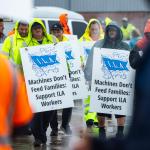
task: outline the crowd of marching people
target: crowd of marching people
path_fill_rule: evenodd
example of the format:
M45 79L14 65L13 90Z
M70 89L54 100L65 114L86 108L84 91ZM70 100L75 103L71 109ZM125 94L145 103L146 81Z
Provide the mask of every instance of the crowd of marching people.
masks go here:
M83 41L89 42L94 41L95 43L89 55L87 60L86 65L83 65L83 60L81 56L81 65L84 72L85 78L89 83L89 91L91 84L92 77L93 57L93 52L95 47L111 49L126 50L130 52L129 61L132 68L137 69L140 65L145 51L144 51L149 42L150 38L150 19L146 23L143 36L141 35L139 30L133 25L129 23L128 18L124 17L122 20L122 26L120 26L114 21L107 17L104 22L100 22L99 20L95 19L90 19L85 30L84 34L80 37L79 42ZM23 21L17 21L14 28L7 37L3 32L4 28L4 24L3 19L0 19L0 43L3 43L1 52L2 56L1 55L2 59L8 59L20 73L23 79L23 70L21 57L19 49L25 47L33 46L37 46L45 44L56 44L60 42L70 41L64 34L72 34L67 23L68 22L68 18L67 14L63 14L58 18L60 19L59 23L53 24L50 28L51 34L47 33L46 28L44 24L40 19L36 18L29 22ZM50 136L57 136L60 129L65 135L66 134L71 135L72 131L70 125L71 118L72 114L72 108L66 108L62 110L62 118L61 125L59 130L58 118L57 110L51 110L43 112L33 113L33 119L29 109L30 108L26 108L26 112L21 116L27 115L23 128L16 127L16 134L32 134L34 137L34 147L44 145L47 141L46 131L49 126L51 127L51 131ZM87 128L92 129L94 125L98 130L98 135L102 140L106 139L106 131L105 122L106 118L111 118L113 115L102 113L90 112L90 96L86 96L88 97L84 101L84 119L86 123ZM117 120L117 130L116 137L120 139L124 137L125 115L114 115ZM6 133L1 132L1 125L0 128L0 140L3 135L5 137ZM7 144L4 146L6 150L12 149ZM19 94L21 102L26 97ZM1 121L5 118L2 116ZM24 104L23 103L24 107L28 104Z

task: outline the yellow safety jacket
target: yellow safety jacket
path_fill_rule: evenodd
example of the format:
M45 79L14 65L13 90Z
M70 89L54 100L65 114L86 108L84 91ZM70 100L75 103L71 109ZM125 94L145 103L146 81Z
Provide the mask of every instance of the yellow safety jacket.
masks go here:
M124 28L122 25L121 29L123 34L123 40L130 40L132 36L132 32L135 28L136 27L131 24L128 24L127 28Z
M99 40L103 39L104 37L104 33L102 27L100 23L97 19L90 19L90 20L85 30L85 32L81 37L79 40L80 41L93 41L90 36L90 27L91 23L96 21L99 25L100 27Z
M7 37L4 42L2 48L2 53L5 54L6 57L11 60L17 65L20 65L21 64L20 49L21 48L27 45L25 43L27 42L28 36L26 37L21 37L18 31L18 28L19 22L16 22L15 29L15 33L12 35Z
M27 41L27 46L35 46L40 45L38 41L32 37L32 34L31 29L32 25L36 22L40 23L43 28L44 36L43 41L42 39L42 44L53 44L58 42L58 39L54 36L50 34L49 35L46 31L46 28L41 19L37 18L33 19L29 25L29 37Z

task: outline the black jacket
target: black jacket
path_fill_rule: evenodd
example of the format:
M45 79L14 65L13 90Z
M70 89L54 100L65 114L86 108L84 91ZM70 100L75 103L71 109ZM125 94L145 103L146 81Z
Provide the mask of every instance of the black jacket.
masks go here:
M133 69L137 69L139 66L141 62L142 56L141 54L140 56L140 51L143 53L142 49L141 51L139 47L138 49L138 46L135 46L130 53L129 58L130 65Z

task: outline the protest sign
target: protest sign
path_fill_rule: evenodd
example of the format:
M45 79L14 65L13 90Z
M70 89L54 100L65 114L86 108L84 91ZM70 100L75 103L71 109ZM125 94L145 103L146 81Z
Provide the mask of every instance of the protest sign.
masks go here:
M68 74L66 61L65 56L65 55L62 50L58 52L57 47L51 44L52 45L45 45L29 47L25 48L21 48L21 55L24 73L26 84L28 95L31 105L33 108L34 112L39 112L57 109L65 108L69 107L73 107L73 100L72 95L71 86Z
M70 80L72 85L72 90L73 90L72 92L74 100L77 99L84 99L87 95L87 91L85 85L84 73L83 72L81 67L80 52L80 47L77 41L72 42L74 43L70 42L60 42L57 46L60 51L64 51L66 56L66 59L68 63L68 68L70 76Z
M95 42L87 42L83 41L85 42L79 42L79 43L81 47L81 53L84 65L85 65L89 54L91 50L91 49Z
M91 100L90 107L92 112L97 112L109 114L129 115L129 117L132 113L132 107L134 91L134 81L135 71L130 67L129 62L129 51L122 50L108 49L104 49L94 48L94 56L93 60L94 60L93 64L92 79Z

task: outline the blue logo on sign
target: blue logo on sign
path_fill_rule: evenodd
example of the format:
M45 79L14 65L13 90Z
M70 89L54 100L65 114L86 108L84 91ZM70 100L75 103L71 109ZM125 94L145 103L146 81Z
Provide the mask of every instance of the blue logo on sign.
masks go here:
M88 56L89 54L91 50L92 49L86 48L85 47L85 51Z
M74 58L72 55L72 51L65 51L67 61L68 60L73 60Z
M102 70L104 73L103 77L106 79L111 79L120 78L125 79L127 78L127 74L126 74L129 69L127 67L128 62L127 59L122 59L121 61L120 55L116 55L118 58L119 59L109 58L105 56L102 56L102 60L103 64Z
M56 54L52 55L48 55L38 56L31 56L32 61L39 67L45 67L50 65L59 64L58 59L57 61L56 57L57 59Z
M128 71L127 64L129 62L125 61L117 60L104 57L103 58L104 64L105 64L108 70L110 70L117 71L117 70L121 71L125 70Z
M29 54L30 59L32 63L32 70L34 71L36 76L39 77L48 76L51 71L56 73L59 72L59 69L57 65L61 64L60 63L58 60L58 58L56 54L55 53L53 54L49 54L38 56L35 54Z

